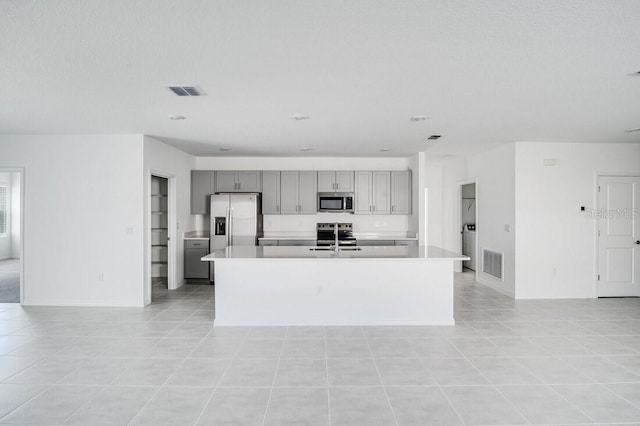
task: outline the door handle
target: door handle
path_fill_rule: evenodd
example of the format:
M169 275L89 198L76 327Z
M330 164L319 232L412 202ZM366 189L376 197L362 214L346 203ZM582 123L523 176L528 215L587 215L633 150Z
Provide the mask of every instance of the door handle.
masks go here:
M636 245L640 245L640 240L639 240L635 242Z

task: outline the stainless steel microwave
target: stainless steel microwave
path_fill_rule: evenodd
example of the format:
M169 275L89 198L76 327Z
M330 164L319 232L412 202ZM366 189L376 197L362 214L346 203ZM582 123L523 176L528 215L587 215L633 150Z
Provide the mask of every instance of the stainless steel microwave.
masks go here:
M334 193L318 192L318 212L339 212L354 213L354 193Z

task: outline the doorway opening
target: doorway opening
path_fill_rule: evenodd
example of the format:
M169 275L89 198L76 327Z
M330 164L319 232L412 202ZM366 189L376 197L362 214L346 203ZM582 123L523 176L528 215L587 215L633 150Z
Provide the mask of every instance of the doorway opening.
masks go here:
M23 174L21 169L9 168L0 168L0 303L21 303L23 299L22 234L22 224L23 220L22 211L23 198L22 189Z
M151 303L152 300L176 288L175 279L175 249L174 245L176 229L175 223L175 177L151 172L149 184L149 203L148 257L147 273L148 281L145 291L145 304Z
M477 236L476 232L477 220L477 202L476 181L460 183L459 190L460 197L459 204L459 222L460 238L459 242L460 250L464 256L468 256L470 260L462 262L462 272L477 272L477 265L478 261L477 250Z

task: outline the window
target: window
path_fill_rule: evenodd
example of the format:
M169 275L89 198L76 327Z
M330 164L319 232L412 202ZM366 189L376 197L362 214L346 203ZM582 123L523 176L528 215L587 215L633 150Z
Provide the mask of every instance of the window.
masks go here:
M7 211L8 201L7 196L8 198L8 188L5 186L0 186L0 236L6 236L7 232L8 213Z

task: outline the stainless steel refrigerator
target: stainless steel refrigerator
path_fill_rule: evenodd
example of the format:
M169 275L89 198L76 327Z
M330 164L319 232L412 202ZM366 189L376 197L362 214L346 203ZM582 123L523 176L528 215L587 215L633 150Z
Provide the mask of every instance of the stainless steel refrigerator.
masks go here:
M262 236L263 222L261 207L261 193L222 193L211 195L210 216L211 220L210 227L211 232L210 239L210 248L211 252L233 245L247 245L254 246L258 244L258 238ZM214 262L211 262L210 273L210 280L214 281Z

